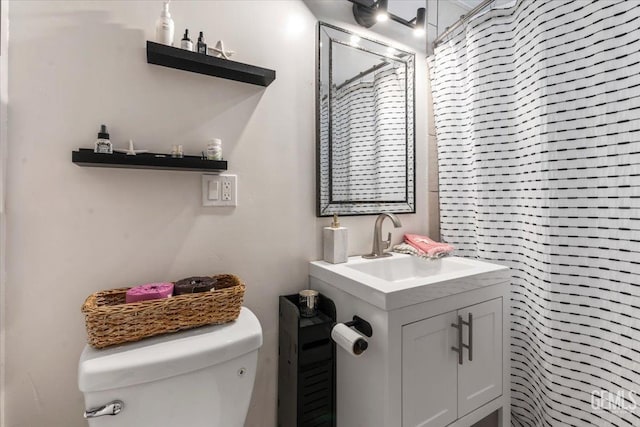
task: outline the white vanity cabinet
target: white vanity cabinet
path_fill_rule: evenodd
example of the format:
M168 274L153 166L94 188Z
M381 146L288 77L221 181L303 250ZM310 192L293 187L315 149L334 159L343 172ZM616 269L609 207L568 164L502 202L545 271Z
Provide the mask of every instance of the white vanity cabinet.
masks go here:
M357 315L372 324L373 334L368 340L370 347L358 358L337 347L337 427L469 427L497 410L500 427L510 426L509 355L509 272L506 267L451 256L442 264L432 260L421 279L417 273L416 261L398 258L386 265L412 264L411 273L397 275L383 272L386 267L372 265L380 260L365 261L353 256L346 264L332 265L321 261L310 263L310 287L335 301L338 322L347 322ZM462 348L462 358L456 349Z
M499 298L408 324L402 327L402 427L443 427L502 395L502 299Z

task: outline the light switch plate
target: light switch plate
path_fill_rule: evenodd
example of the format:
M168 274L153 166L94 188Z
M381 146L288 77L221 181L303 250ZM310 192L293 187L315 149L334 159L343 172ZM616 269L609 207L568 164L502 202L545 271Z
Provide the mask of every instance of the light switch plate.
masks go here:
M216 201L220 199L220 186L218 181L210 180L208 182L208 200L212 201Z
M202 206L237 206L237 176L230 174L222 174L210 175L204 174L202 177Z

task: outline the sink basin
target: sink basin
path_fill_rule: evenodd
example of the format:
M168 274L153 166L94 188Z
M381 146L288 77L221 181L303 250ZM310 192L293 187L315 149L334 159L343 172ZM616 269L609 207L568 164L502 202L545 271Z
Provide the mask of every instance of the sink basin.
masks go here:
M364 259L360 256L350 257L346 263L332 264L322 261L310 262L311 287L314 288L314 281L321 281L338 288L384 310L391 310L440 298L494 284L507 282L511 279L507 267L467 258L457 257L448 257L432 260L424 259L408 255L394 253L391 257L375 259Z
M473 267L467 263L460 262L455 258L445 258L434 260L426 260L416 257L408 256L406 257L397 257L383 258L360 263L355 262L344 265L347 267L382 280L393 282L423 278L428 278L437 275L462 271Z

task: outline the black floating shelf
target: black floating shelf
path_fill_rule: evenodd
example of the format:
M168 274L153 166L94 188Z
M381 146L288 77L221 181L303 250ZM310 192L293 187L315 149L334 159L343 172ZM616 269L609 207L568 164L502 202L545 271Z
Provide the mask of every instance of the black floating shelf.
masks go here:
M198 156L185 156L182 158L173 158L168 155L165 157L156 157L160 154L150 153L142 153L135 155L127 155L123 153L116 153L110 154L96 153L91 149L81 149L72 152L72 162L80 166L118 168L147 169L196 171L210 172L227 170L227 161L209 160L205 160Z
M149 63L192 72L238 81L268 87L275 79L276 71L216 57L197 53L190 51L149 41L147 41L147 62Z

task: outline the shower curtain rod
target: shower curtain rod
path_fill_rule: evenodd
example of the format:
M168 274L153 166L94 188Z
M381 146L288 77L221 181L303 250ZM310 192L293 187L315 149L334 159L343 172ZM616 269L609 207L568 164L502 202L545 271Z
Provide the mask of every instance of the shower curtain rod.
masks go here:
M347 80L341 84L336 86L336 90L338 90L351 83L371 73L376 71L391 63L384 61L383 62L372 67L359 73L355 76Z
M484 1L464 15L461 16L459 20L455 22L452 26L448 27L441 35L437 37L433 43L435 49L443 40L447 36L456 29L465 23L471 18L493 2L495 0L484 0Z

